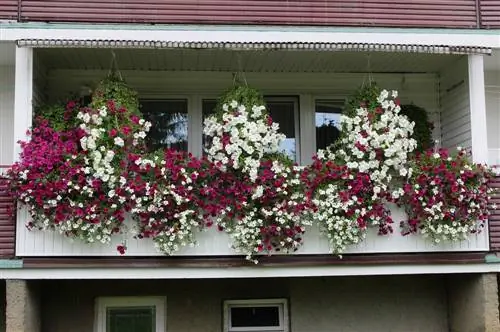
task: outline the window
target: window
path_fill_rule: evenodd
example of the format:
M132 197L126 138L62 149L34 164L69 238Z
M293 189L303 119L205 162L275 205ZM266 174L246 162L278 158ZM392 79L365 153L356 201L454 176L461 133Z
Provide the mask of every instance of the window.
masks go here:
M203 99L202 102L202 127L206 118L207 118L215 112L215 109L217 105L217 100L213 99ZM208 149L210 143L208 138L206 135L202 134L202 140L203 154L205 154L205 149ZM199 130L203 131L203 127Z
M262 332L266 331L288 332L289 330L287 299L267 299L265 300L232 300L224 302L224 332Z
M188 147L188 103L187 99L169 99L165 100L141 100L141 111L145 119L151 122L152 126L146 140L147 145L151 151L161 148L171 148L173 149L187 151Z
M286 154L295 161L300 161L299 150L299 142L298 99L296 98L276 98L270 97L265 99L266 105L273 122L279 123L279 131L287 136L280 146L280 150Z
M165 331L166 327L166 297L111 297L109 298L98 298L96 302L96 319L94 332L156 332Z
M317 99L315 102L315 116L316 138L316 151L320 149L324 149L333 143L339 138L340 132L340 118L344 101L342 100L337 100Z

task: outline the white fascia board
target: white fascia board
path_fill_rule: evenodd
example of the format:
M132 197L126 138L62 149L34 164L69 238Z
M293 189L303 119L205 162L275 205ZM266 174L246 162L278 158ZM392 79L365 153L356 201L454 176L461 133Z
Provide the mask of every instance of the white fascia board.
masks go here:
M366 266L328 266L306 267L259 267L221 268L58 268L54 269L48 268L31 269L27 268L0 269L0 279L23 279L27 280L38 279L48 280L53 279L212 279L235 278L260 278L283 277L311 277L334 276L367 276L390 275L437 274L480 273L500 273L500 264L489 264L458 264L436 265L388 265Z
M11 23L2 23L0 27L0 41L14 41L24 39L47 39L62 40L66 39L81 40L119 40L142 41L147 40L189 42L228 42L243 43L247 42L262 43L280 42L285 43L303 42L314 43L359 43L382 44L420 45L473 46L479 47L500 48L500 31L474 30L414 29L399 29L361 28L357 29L327 28L307 28L272 26L266 27L244 26L205 26L201 25L180 27L176 25L152 27L121 25L86 25Z

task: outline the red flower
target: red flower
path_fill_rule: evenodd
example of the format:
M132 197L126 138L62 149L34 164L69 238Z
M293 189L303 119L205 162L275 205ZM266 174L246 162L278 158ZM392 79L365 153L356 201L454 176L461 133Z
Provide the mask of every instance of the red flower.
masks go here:
M119 246L118 244L116 248L117 250L120 254L120 255L124 255L127 248L124 244L120 244Z
M116 137L118 133L118 132L117 130L113 128L113 130L112 128L109 132L109 136L112 137Z

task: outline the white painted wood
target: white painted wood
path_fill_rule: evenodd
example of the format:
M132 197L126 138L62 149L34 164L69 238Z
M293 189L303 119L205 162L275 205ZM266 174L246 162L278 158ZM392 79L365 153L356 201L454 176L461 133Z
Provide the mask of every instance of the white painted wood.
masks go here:
M484 75L484 59L482 55L469 55L468 58L469 95L470 105L471 131L472 157L475 162L482 163L488 163L487 125L486 116L485 80Z
M13 118L14 137L13 160L17 160L21 149L17 142L20 140L27 140L26 130L30 128L32 123L33 109L32 105L33 85L33 49L29 48L20 48L16 48L15 79L14 120Z
M51 39L90 40L99 39L103 40L158 41L198 42L250 42L254 43L277 42L299 42L322 43L340 42L353 43L417 45L481 46L483 47L500 48L500 40L496 34L481 30L464 33L451 33L445 29L437 29L431 33L426 29L377 28L355 28L351 29L326 27L262 27L219 25L188 25L181 28L174 25L155 26L147 25L123 25L119 27L115 25L39 24L26 25L9 24L0 26L0 41L14 41L22 39Z
M459 146L470 150L472 147L471 124L469 93L468 64L466 57L462 57L441 72L440 79L440 98L441 112L440 116L441 136L440 145L445 148L453 149Z
M418 274L422 275L443 274L486 273L500 273L500 264L496 263L464 264L396 264L357 265L349 264L341 265L335 264L315 266L275 266L271 268L267 266L251 265L238 267L178 267L158 267L150 268L138 267L116 268L112 267L107 268L16 268L0 269L0 279L38 280L51 279L79 279L84 280L107 279L125 279L129 280L150 279L206 279L237 278L316 277L339 276L378 276L409 275Z
M155 248L151 239L138 240L129 235L116 236L110 245L96 244L85 244L78 241L69 239L57 233L46 231L28 231L24 226L26 222L26 214L21 210L18 216L17 226L18 230L17 235L16 256L120 256L115 247L125 241L127 248L126 256L163 256ZM489 247L487 232L469 236L468 240L457 243L443 243L436 245L419 235L402 236L399 231L398 222L406 219L405 211L391 204L390 207L395 222L393 235L377 236L377 229L370 229L365 240L358 245L349 247L346 253L407 253L452 251L456 252L471 251L487 251ZM194 247L185 247L173 255L178 256L214 256L239 255L231 247L231 239L226 233L217 231L214 227L196 234L198 245ZM304 236L304 245L294 254L299 255L329 254L329 246L326 237L321 234L318 226L310 226ZM132 225L132 221L128 218L127 225Z
M312 163L312 156L317 152L315 151L316 145L316 138L315 131L316 133L315 122L315 111L314 100L310 94L301 94L299 100L299 107L300 139L301 143L300 146L301 164L306 165Z
M0 165L5 166L11 165L13 161L14 133L14 128L13 124L14 118L14 74L14 66L0 66Z

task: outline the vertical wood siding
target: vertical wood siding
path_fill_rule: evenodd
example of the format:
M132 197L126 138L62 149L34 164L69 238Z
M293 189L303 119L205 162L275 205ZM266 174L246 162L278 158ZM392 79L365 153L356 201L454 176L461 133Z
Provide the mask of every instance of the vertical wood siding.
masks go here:
M453 149L458 146L469 149L471 148L471 129L469 97L467 57L463 57L451 65L441 73L440 82L441 126L441 143L442 147Z
M156 0L139 1L135 0L22 0L20 9L22 21L96 22L141 23L206 23L229 24L252 24L360 26L438 27L471 28L477 27L477 15L476 0L420 0L404 1L360 0L342 1L320 0Z
M9 257L13 257L15 253L15 221L12 213L15 207L14 202L8 192L8 180L2 176L2 172L4 168L0 166L0 257L4 258Z
M500 0L480 0L480 10L481 26L485 28L500 28Z
M492 196L491 204L497 204L497 209L490 208L489 226L490 246L490 251L500 251L500 175L490 181L490 186L497 190Z

